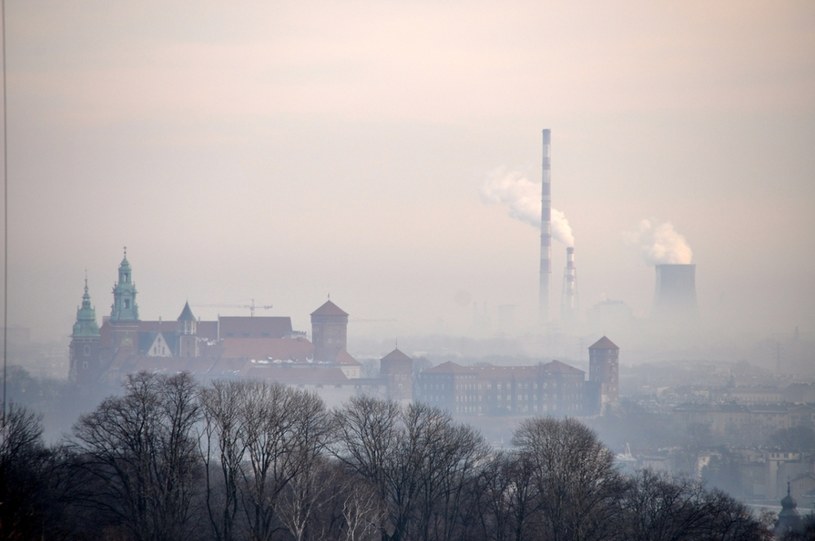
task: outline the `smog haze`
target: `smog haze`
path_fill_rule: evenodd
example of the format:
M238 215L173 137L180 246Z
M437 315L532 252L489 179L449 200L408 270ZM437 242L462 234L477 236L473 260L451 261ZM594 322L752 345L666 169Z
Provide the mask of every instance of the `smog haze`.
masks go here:
M72 2L11 0L6 5L8 192L8 325L26 327L37 340L67 339L82 297L85 272L98 317L108 314L116 271L126 245L143 319L176 319L187 300L201 319L248 312L227 305L273 305L262 314L292 316L295 328L308 330L308 315L329 296L351 315L351 332L387 338L419 334L466 335L472 331L473 313L513 306L511 334L532 333L537 323L539 229L516 216L492 187L503 178L533 186L532 214L540 206L541 129L552 129L552 205L572 227L582 312L605 299L625 301L636 317L648 317L654 293L654 254L642 238L683 241L694 264L700 317L707 327L741 331L812 333L815 326L814 174L815 168L815 7L811 2L618 3L482 2ZM566 244L554 241L552 265L553 307L559 300Z

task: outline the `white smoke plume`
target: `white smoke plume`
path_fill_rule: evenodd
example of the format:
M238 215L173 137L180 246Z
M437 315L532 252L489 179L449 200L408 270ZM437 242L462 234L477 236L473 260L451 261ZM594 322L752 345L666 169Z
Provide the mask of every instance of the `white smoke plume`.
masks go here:
M540 229L541 217L541 184L529 180L523 173L516 171L497 170L491 174L481 189L482 198L488 203L503 205L511 217ZM567 246L574 246L574 238L571 227L562 211L552 208L551 215L552 237Z
M684 236L678 233L670 222L666 222L658 224L654 220L644 219L640 221L638 231L624 234L629 243L638 245L642 251L642 255L649 264L691 264L693 253Z

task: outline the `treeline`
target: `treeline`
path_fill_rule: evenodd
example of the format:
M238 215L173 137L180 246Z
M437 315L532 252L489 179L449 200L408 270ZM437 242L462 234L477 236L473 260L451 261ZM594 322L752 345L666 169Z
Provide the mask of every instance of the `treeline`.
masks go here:
M315 393L256 381L220 381L200 388L188 374L168 376L141 373L127 379L123 395L106 399L91 413L81 417L63 444L44 447L39 420L27 410L12 407L3 420L0 446L0 535L4 539L147 541L160 540L507 540L770 540L769 526L753 517L746 507L721 492L708 491L693 481L669 479L646 471L627 478L616 470L612 455L589 429L573 419L531 418L519 425L510 451L495 451L473 428L456 422L445 412L420 404L405 406L369 397L356 397L339 410L329 410Z

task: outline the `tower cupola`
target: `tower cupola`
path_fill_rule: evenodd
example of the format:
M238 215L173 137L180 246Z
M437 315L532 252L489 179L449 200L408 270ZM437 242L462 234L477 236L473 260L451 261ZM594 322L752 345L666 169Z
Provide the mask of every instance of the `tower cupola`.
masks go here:
M134 283L132 279L132 272L130 264L127 258L127 251L125 246L123 259L121 262L118 271L118 281L113 287L114 302L111 313L111 319L113 322L124 321L139 321L138 308L136 302L136 297L137 291Z
M100 337L100 331L96 321L95 310L91 303L89 292L87 277L85 279L84 292L81 305L77 310L76 322L74 323L72 337L76 338L81 337Z

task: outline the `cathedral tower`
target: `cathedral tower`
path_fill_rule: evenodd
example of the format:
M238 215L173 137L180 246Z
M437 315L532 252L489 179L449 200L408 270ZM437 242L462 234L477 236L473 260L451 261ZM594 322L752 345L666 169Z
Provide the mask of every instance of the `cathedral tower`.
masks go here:
M135 284L132 279L132 272L125 247L124 256L118 270L118 281L113 287L114 302L112 306L110 321L112 330L114 346L118 352L127 351L136 352L138 329L139 325L138 308L136 301L136 292Z
M81 306L77 310L76 320L71 337L69 356L70 363L69 368L69 377L72 382L81 384L94 383L98 378L101 371L99 356L101 338L99 328L96 321L95 310L91 303L88 286L87 277L86 277Z

